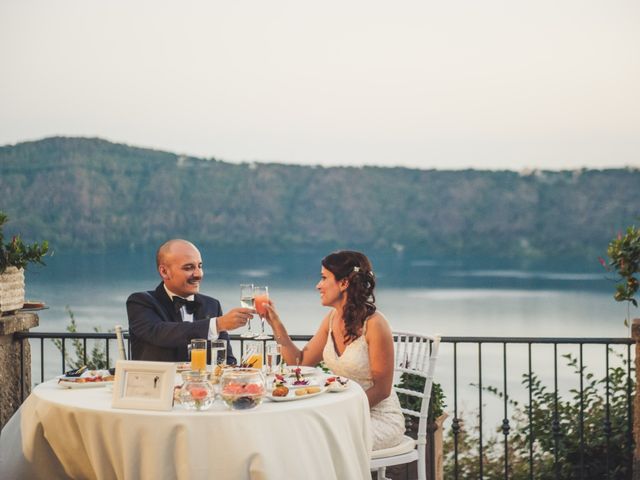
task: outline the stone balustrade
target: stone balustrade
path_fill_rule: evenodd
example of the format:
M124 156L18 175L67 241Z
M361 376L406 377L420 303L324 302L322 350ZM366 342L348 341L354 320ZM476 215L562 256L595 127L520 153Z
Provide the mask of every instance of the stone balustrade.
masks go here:
M25 399L31 390L31 351L29 342L16 339L14 333L26 331L39 325L39 318L37 314L29 312L18 312L16 313L6 313L0 317L0 429L4 426L21 404L24 394Z

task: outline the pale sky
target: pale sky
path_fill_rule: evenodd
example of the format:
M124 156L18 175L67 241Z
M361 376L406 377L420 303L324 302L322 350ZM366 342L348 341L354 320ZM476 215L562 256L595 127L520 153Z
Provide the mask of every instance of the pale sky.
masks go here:
M540 169L640 167L640 1L591 0L347 1L207 0L76 0L0 0L0 146L50 136L95 136L122 143L235 162L252 161L332 165L395 165L424 168Z

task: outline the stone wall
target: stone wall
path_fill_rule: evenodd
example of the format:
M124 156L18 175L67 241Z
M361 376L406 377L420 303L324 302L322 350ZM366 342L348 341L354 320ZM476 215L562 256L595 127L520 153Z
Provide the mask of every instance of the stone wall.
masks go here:
M15 339L14 334L18 332L26 331L39 325L38 314L23 312L0 316L0 429L4 426L21 404L24 392L24 399L31 392L31 354L29 342ZM21 373L21 354L24 371ZM24 347L21 353L21 343ZM21 379L23 384L21 389Z

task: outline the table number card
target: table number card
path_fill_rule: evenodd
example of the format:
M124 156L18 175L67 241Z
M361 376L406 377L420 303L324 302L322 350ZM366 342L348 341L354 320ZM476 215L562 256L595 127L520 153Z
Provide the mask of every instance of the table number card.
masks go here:
M155 362L118 360L116 364L116 373L112 401L112 408L124 408L150 410L171 410L173 398L174 381L176 369L175 364L170 362Z

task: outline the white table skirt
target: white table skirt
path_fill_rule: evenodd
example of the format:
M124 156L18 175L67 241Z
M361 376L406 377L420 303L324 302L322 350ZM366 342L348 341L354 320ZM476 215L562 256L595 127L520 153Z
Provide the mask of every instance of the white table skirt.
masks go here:
M104 388L78 389L61 389L54 380L38 385L1 432L0 439L0 479L46 478L109 479L285 479L290 478L319 479L370 479L369 466L371 443L369 410L366 395L354 381L345 392L327 393L308 399L277 403L266 400L254 410L230 411L218 400L209 411L195 412L176 407L168 412L147 411L111 408L111 393Z

